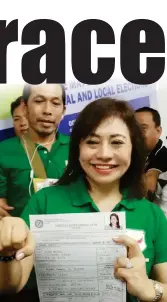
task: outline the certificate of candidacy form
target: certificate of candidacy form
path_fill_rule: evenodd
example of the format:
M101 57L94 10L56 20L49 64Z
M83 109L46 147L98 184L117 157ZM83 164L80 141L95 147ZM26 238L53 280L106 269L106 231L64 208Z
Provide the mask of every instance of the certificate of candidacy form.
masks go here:
M117 244L111 239L118 236L126 233L125 220L125 212L114 212L102 213L67 214L45 215L30 215L30 222L31 230L36 240L35 261L35 268L37 280L40 302L126 302L126 283L114 278L114 264L117 258L121 256L127 256L126 247ZM114 229L110 222L110 214L116 214L119 222Z

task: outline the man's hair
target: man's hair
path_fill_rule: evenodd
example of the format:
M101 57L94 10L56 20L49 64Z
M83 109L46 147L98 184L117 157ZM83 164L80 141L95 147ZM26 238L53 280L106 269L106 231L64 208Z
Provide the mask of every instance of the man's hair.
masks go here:
M148 107L143 107L138 109L135 111L136 113L140 112L138 113L143 112L150 112L152 115L153 120L156 126L157 127L161 126L161 119L160 115L158 111L152 108Z
M11 104L11 109L10 109L12 117L13 117L14 110L18 107L19 107L23 100L23 96L18 97L15 101L14 100Z
M23 98L26 105L31 94L31 86L33 85L26 84L23 89ZM62 97L63 105L65 106L66 97L65 92L65 88L63 84L57 84L61 86L62 90Z

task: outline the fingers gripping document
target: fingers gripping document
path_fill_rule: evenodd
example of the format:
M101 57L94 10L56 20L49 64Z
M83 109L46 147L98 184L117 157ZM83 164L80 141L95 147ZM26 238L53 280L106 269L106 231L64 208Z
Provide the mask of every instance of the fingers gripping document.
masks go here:
M35 268L40 299L41 302L126 302L126 284L114 277L114 264L118 257L127 255L126 248L115 243L112 238L126 233L124 212L115 213L119 222L115 223L111 218L111 213L66 214L54 215L31 215L30 218L31 231L33 232L36 242L35 259Z

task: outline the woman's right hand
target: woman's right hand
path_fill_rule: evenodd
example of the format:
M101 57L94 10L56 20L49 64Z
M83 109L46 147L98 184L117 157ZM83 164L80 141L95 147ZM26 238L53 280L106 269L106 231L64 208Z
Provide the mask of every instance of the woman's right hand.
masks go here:
M14 254L16 254L15 259L20 260L28 256L29 256L33 255L35 247L35 243L33 239L32 235L29 229L25 223L21 218L11 217L5 217L0 220L0 255L3 256L10 256Z

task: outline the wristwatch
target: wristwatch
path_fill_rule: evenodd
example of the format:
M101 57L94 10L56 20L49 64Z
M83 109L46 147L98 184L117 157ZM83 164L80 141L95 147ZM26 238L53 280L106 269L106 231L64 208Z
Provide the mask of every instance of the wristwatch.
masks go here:
M14 255L10 256L6 256L0 255L0 262L9 262L15 259L16 255L15 253Z
M163 294L163 288L160 283L154 280L152 280L154 289L155 291L155 296L153 300L151 301L154 302L158 301L162 298ZM141 302L138 298L137 301L137 302Z
M162 298L163 294L163 289L162 285L158 282L154 280L152 280L153 282L153 284L155 292L155 298L152 300L153 302L158 301Z

